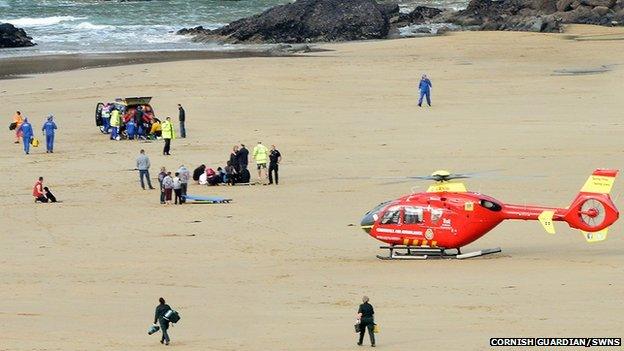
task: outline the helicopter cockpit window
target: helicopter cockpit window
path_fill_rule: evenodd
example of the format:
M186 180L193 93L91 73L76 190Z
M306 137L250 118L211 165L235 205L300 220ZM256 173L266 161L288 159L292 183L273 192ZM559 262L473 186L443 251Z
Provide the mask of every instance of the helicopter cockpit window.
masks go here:
M480 202L481 206L489 210L497 212L502 210L502 206L494 202L487 200L482 199Z
M442 216L443 212L442 210L438 209L431 209L431 221L433 224L437 223Z
M412 207L405 207L404 210L405 210L404 217L404 223L407 224L415 224L423 222L423 210L422 208Z
M400 216L401 212L400 208L389 208L384 214L381 220L381 224L399 224L400 220Z

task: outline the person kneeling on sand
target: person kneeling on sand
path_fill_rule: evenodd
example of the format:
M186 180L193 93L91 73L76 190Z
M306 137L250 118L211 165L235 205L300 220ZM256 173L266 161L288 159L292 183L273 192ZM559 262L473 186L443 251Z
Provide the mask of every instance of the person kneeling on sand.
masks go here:
M40 202L45 203L49 202L44 191L43 182L43 177L39 177L35 184L33 188L33 197L35 198L35 202Z

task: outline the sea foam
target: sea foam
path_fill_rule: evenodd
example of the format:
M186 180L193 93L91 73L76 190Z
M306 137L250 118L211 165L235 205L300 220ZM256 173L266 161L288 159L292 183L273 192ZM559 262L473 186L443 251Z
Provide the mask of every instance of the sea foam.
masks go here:
M79 20L84 18L79 17L69 16L52 16L50 17L41 17L37 18L29 17L25 17L13 19L0 19L0 22L4 23L6 22L18 27L33 27L48 26L57 24L62 22Z

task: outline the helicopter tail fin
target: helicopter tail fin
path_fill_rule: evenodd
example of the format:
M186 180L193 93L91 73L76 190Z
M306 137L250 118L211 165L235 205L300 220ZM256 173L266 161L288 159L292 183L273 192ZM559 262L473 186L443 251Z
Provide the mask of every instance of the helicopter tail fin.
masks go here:
M609 195L619 170L603 169L596 169L589 177L576 197L568 208L563 218L572 228L580 229L588 242L598 242L606 239L607 235L608 227L618 219L619 213ZM540 220L546 229L547 226ZM543 214L547 220L547 216Z

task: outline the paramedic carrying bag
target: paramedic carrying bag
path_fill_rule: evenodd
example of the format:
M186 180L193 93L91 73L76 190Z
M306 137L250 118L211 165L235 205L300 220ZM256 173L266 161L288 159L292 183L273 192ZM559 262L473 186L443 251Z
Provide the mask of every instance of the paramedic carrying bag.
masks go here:
M164 319L169 321L170 322L175 324L176 323L180 320L180 317L177 311L173 310L168 310L163 317Z

